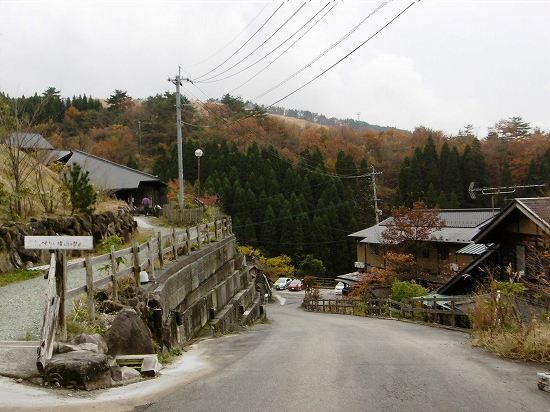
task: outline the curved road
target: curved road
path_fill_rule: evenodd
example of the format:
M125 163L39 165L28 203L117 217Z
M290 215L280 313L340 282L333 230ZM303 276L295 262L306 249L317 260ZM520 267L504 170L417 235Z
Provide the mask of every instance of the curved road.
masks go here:
M202 342L197 344L213 368L211 372L165 396L160 400L138 407L135 411L230 411L422 411L550 411L550 394L536 389L536 372L547 368L499 359L471 347L467 334L396 321L306 312L299 308L302 293L281 292L285 305L270 305L268 309L269 323L256 326L243 333Z

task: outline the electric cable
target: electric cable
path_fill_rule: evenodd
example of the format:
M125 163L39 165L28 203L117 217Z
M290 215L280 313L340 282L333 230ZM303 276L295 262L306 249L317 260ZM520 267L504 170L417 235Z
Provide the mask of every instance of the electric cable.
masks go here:
M268 94L272 91L278 88L302 72L310 67L316 62L341 43L345 40L352 34L365 22L374 15L380 10L393 0L389 0L383 2L356 25L348 32L338 40L322 52L316 57L304 66L277 84L254 98L252 100L257 100L262 97Z
M210 60L219 54L224 50L237 39L240 35L246 31L263 12L269 5L267 2L257 15L245 26L239 33L223 46L215 52L206 58L200 61L181 68L190 68L198 66Z
M303 38L320 22L340 3L337 2L326 12L309 28L305 32L274 59L263 68L252 76L247 80L231 90L229 93L232 93L247 84L258 76L266 70L280 58L289 50Z
M281 8L284 4L285 3L281 3L277 8L269 17L249 38L249 39L244 42L240 47L221 63L209 71L200 76L199 76L195 79L199 79L206 76L216 70L232 58L236 54L247 44L253 39L256 35L273 17Z
M332 65L304 84L273 103L266 107L270 107L284 100L294 94L325 74L340 63L346 59L355 52L367 43L373 38L381 32L396 20L415 4L418 2L414 1L408 6L395 16L377 31L363 42Z
M220 76L239 65L241 63L253 54L263 46L291 20L306 4L305 1L295 12L266 39L259 45L248 54L235 63L231 66L225 69L219 73L213 75L205 79L196 81L200 82L204 82L202 83L217 81L215 80L211 80Z

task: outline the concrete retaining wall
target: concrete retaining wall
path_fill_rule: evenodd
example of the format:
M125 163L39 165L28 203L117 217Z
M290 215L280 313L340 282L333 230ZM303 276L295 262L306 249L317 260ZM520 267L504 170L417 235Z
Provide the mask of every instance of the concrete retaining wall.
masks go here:
M227 330L229 323L239 322L246 311L254 314L259 313L259 309L250 310L256 299L256 291L247 266L245 257L238 253L234 235L223 240L206 245L200 250L172 264L159 278L159 284L151 293L160 304L162 311L162 333L164 343L168 345L188 341L198 333L210 320L214 328L222 320L223 330ZM252 321L255 316L249 316Z

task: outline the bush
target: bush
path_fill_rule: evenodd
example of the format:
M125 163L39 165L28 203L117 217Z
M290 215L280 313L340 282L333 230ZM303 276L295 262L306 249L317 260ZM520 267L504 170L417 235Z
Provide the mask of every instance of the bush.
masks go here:
M422 296L428 293L428 290L418 284L414 281L401 281L395 280L392 284L391 288L392 292L392 299L398 301L414 297Z
M84 170L77 164L72 164L63 175L64 183L69 193L72 209L70 214L74 214L75 211L86 214L92 214L94 210L93 206L96 202L97 198L97 194L89 179L89 172Z

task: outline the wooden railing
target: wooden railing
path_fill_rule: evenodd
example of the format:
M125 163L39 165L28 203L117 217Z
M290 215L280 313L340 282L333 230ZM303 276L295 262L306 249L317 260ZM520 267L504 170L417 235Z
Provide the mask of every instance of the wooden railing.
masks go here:
M447 325L454 327L467 327L469 324L468 315L456 308L456 304L471 300L471 297L461 296L456 296L433 298L415 298L406 300L401 302L393 300L389 298L383 299L368 299L368 300L357 298L321 299L313 300L306 296L302 304L306 311L345 314L360 316L375 316L384 317L401 318L418 321L437 323ZM440 306L444 303L446 307Z
M155 267L163 267L168 259L177 260L178 255L186 255L195 250L201 249L205 244L223 239L232 234L231 217L208 223L180 230L172 229L171 233L163 235L159 232L156 237L141 244L135 244L131 247L115 251L113 247L109 253L93 257L88 256L82 261L68 264L68 277L76 271L85 270L86 276L86 284L67 290L66 294L61 299L69 299L87 293L88 315L91 321L95 318L94 291L105 287L110 284L112 288L112 299L117 301L118 289L117 280L132 274L136 285L140 285L140 272L147 269L150 278L155 279ZM108 275L94 280L94 273L104 272Z

